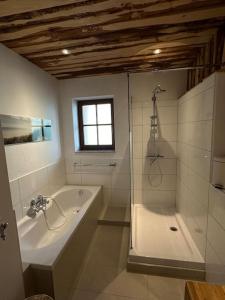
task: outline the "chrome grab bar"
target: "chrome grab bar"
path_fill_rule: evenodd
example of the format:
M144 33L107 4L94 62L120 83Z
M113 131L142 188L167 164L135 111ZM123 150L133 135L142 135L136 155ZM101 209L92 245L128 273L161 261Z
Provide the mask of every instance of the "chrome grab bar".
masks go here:
M76 163L75 161L74 166L77 167L77 166L80 167L94 166L103 167L116 167L117 163L116 165L116 162L113 162L108 164L104 164L98 163L99 164L86 163L82 164L84 163Z
M162 155L148 155L145 157L150 158L164 158L164 156Z

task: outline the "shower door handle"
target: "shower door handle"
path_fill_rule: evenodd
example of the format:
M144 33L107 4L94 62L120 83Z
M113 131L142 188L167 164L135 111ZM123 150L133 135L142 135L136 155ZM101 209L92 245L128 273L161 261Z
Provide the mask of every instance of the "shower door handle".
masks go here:
M8 226L8 225L7 221L6 223L1 223L0 226L0 237L4 242L6 239L6 235L7 237L6 232L6 230Z

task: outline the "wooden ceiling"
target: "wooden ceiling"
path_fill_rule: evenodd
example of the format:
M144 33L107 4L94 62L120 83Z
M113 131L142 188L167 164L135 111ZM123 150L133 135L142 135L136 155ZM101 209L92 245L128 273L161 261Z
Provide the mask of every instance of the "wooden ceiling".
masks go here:
M225 21L225 0L66 0L62 1L56 0L39 1L35 0L0 0L0 41L7 46L28 59L59 79L90 75L145 71L149 70L179 68L192 66L199 54L208 47L212 38L219 28L223 28ZM71 53L67 55L62 55L62 49L68 49ZM159 48L163 51L155 56L153 50Z

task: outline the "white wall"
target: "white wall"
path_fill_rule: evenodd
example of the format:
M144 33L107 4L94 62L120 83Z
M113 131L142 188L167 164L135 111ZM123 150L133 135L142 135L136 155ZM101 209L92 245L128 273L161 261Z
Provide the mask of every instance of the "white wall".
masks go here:
M132 106L131 112L132 118L133 156L133 174L134 202L147 204L175 206L176 184L176 152L177 130L177 100L186 90L186 71L171 71L169 72L143 73L137 74L131 74L130 79L130 83ZM157 104L159 120L159 129L161 133L157 142L157 146L159 150L159 154L165 157L161 158L150 167L150 159L146 157L149 154L147 149L150 135L150 117L153 113L152 108L152 91L159 83L163 89L167 92L157 95ZM159 171L158 162L162 172L162 177L159 175ZM152 183L150 185L149 178Z
M60 81L60 94L63 131L63 138L66 163L67 182L71 184L96 185L103 185L104 195L105 202L112 206L127 206L129 203L130 191L129 158L129 130L128 107L128 83L126 74L120 74L118 75L113 75L73 79ZM97 96L114 96L115 146L115 152L75 152L73 127L72 104L74 99L82 97L94 97ZM94 165L102 163L107 164L111 162L116 162L117 166L115 168L111 167L98 167ZM90 167L74 168L74 162L85 164L87 163L94 164Z
M52 141L47 142L31 143L7 146L5 147L9 177L11 185L12 199L17 216L19 220L25 213L27 206L33 195L44 190L47 193L51 192L50 187L61 185L63 181L63 165L60 161L62 158L62 154L60 138L58 101L58 85L57 81L39 68L7 48L0 44L0 89L1 93L0 102L0 114L46 118L52 120ZM60 167L62 172L58 171Z

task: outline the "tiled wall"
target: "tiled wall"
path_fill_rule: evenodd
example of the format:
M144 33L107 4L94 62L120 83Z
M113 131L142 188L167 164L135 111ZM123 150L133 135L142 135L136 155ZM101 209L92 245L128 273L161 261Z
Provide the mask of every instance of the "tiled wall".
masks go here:
M208 200L208 192L210 179L211 161L213 111L214 101L215 77L211 76L196 87L187 93L179 100L178 115L178 150L177 181L177 196L176 200L177 208L186 224L203 258L205 257L207 226Z
M206 277L208 281L223 284L225 284L225 192L217 189L210 185L209 192L208 226L207 233L206 260ZM224 101L225 87L225 73L215 73L215 97L214 112L213 153L213 157L225 156L225 105ZM219 180L223 179L219 175L225 172L217 172L217 176L213 177L213 181ZM222 168L224 168L224 164L222 162ZM212 168L212 176L213 174L214 168Z
M224 147L225 143L224 132L224 111L225 73L215 73L206 79L200 84L187 93L179 100L178 119L178 138L177 195L176 202L177 208L186 224L201 254L206 262L206 278L208 282L225 283L225 193L217 189L212 186L212 157L220 155L224 155Z
M105 204L112 206L118 206L122 207L129 206L130 196L130 188L129 159L108 159L90 158L90 155L89 158L75 158L72 160L67 160L67 183L71 184L88 185L103 185L103 195ZM112 163L117 165L115 166L107 166ZM87 164L88 166L84 166Z
M114 206L128 206L130 202L130 179L129 146L129 129L128 106L128 83L126 74L120 74L118 75L98 76L94 77L66 80L60 81L61 105L64 145L64 149L66 161L66 167L67 183L71 184L94 185L103 185L104 200L107 205ZM101 97L104 96L112 96L114 99L114 113L115 135L115 151L102 151L98 152L94 151L90 152L75 151L73 121L72 110L73 100L79 98L92 97ZM113 162L116 163L116 167L105 167L100 165L108 165ZM74 166L74 163L78 164L87 165L82 167Z
M208 226L207 236L206 259L206 277L207 281L212 282L223 284L225 283L225 194L224 192L214 188L213 186L210 186L209 195L209 203Z
M175 206L176 184L176 152L177 130L177 99L185 92L186 86L186 72L179 72L151 73L131 74L130 78L131 100L132 146L132 155L133 159L132 164L133 193L134 203L142 203L156 205L161 205ZM162 88L168 90L164 93L157 96L157 107L158 111L160 136L157 142L157 146L159 150L159 154L165 157L161 158L150 167L150 159L146 157L149 155L148 146L150 134L150 118L153 113L152 109L152 91L159 83ZM160 174L158 162L161 170L162 176Z
M46 196L50 196L64 185L65 185L65 170L64 161L60 161L57 163L55 163L34 171L30 173L15 179L10 180L10 186L12 202L14 210L16 214L17 222L23 217L25 216L30 205L32 198L40 194L42 194Z

